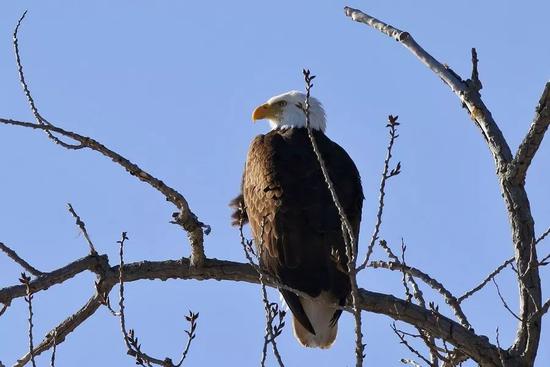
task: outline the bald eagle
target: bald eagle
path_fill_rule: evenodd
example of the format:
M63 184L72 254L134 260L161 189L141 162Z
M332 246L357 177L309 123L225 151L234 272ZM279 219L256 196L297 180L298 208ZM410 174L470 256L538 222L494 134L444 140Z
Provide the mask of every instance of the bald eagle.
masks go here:
M350 291L345 244L342 236L341 221L308 137L305 115L299 106L304 105L306 96L297 90L273 97L253 111L253 120L267 119L271 126L271 132L255 137L250 146L242 179L241 194L230 203L236 209L233 215L233 225L249 222L260 257L262 269L285 285L309 295L308 299L285 289L279 289L293 315L294 335L302 346L328 348L334 343L337 332L337 323L342 311L334 306L345 304ZM310 98L310 125L329 174L356 238L359 233L363 196L359 173L354 163L345 150L325 135L326 122L324 109L318 99Z

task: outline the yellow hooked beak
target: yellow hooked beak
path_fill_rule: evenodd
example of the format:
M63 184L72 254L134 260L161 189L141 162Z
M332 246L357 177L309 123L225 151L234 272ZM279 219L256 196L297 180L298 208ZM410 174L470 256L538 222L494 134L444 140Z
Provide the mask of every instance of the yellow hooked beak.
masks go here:
M253 112L252 117L254 123L257 120L273 118L275 118L281 111L280 107L278 105L274 105L268 104L266 103L256 108Z

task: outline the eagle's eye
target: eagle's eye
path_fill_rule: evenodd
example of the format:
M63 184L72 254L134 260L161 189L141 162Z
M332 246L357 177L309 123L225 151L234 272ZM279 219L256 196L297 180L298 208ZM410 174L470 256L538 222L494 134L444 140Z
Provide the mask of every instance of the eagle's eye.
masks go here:
M284 100L282 100L278 102L278 105L281 107L283 107L287 105L287 102Z

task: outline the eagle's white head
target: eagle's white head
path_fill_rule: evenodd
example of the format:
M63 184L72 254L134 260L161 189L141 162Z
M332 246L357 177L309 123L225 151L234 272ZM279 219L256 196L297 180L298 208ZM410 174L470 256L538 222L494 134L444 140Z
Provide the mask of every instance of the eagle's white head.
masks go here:
M268 119L272 129L283 128L301 128L306 127L306 118L303 110L299 106L305 106L306 96L304 93L293 90L270 98L267 102L256 108L253 113L252 117L254 121L261 119ZM309 111L310 121L310 128L318 130L325 131L326 127L326 122L325 113L322 104L316 98L310 97L309 102L310 106Z

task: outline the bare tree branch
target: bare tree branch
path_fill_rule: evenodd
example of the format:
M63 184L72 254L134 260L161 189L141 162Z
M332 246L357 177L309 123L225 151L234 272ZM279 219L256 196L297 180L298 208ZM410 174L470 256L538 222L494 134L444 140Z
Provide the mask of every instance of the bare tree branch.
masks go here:
M542 316L543 315L549 311L550 307L550 299L548 299L544 304L541 309L540 311Z
M497 326L496 331L496 342L499 349L499 355L500 362L502 367L507 367L507 364L504 356L502 352L500 352L501 349L500 344L499 328Z
M127 348L127 353L135 358L137 364L143 366L152 366L153 364L165 367L180 367L187 356L192 341L196 336L197 321L199 314L190 311L188 316L185 317L190 325L190 329L185 331L188 337L187 342L179 362L175 365L171 359L167 357L162 360L151 356L143 351L136 335L133 329L127 330L126 325L124 287L124 247L125 243L128 239L126 232L122 232L121 240L117 241L119 245L119 271L118 275L119 291L119 312L114 313L119 319L122 336Z
M466 292L458 298L458 302L460 303L474 294L480 290L497 275L508 266L514 262L515 258L511 257L498 267L492 272L479 284L470 290ZM550 227L535 241L535 245L536 245L543 241L548 234L550 234Z
M256 270L261 287L262 296L262 300L266 317L266 324L260 364L261 367L265 366L267 355L267 346L271 343L274 355L280 367L285 367L276 343L276 339L281 333L284 326L284 321L285 311L278 310L278 304L269 302L265 281L266 275L263 271L261 262L265 225L265 217L262 218L261 229L259 236L259 242L257 246L258 254L255 253L253 247L253 240L247 240L243 232L245 208L242 207L242 203L240 203L239 212L239 231L241 243L245 256L251 266ZM273 321L276 316L280 317L279 325L273 327ZM258 260L258 264L254 263L253 255Z
M25 11L20 18L15 28L13 35L13 43L19 77L24 93L27 99L32 112L38 124L51 125L45 118L43 118L36 106L35 102L31 94L26 81L21 60L19 48L18 35L19 29L28 11ZM84 147L82 144L76 145L66 143L61 140L52 134L51 130L45 130L46 133L51 140L67 149L74 149L72 150L80 149Z
M545 239L550 233L550 226L540 237L536 239L535 244L535 245L539 243Z
M550 123L550 82L547 82L536 109L535 117L526 136L520 145L512 163L512 165L516 170L514 180L517 183L524 184L527 171L542 141Z
M13 250L4 244L5 243L0 242L0 250L3 252L10 258L15 262L22 267L31 274L35 276L40 276L44 274L44 273L38 270L31 265L23 259Z
M394 322L391 326L393 331L399 338L400 339L400 343L404 345L414 354L421 359L429 366L431 365L430 360L429 360L425 357L417 350L410 345L407 341L404 334L398 330Z
M56 353L57 347L56 349L57 343L56 341L57 337L56 332L54 331L52 339L52 352L50 362L50 367L55 367L55 363Z
M51 131L70 138L79 142L85 147L98 152L114 161L116 163L123 167L126 171L140 180L147 183L165 196L167 200L174 204L179 209L179 213L174 213L174 222L182 226L187 232L191 247L192 266L199 266L204 259L203 228L205 228L205 233L209 234L209 227L198 220L195 214L191 211L185 198L178 192L174 189L168 186L162 181L143 170L137 165L93 139L73 132L62 129L52 125L44 125L8 119L0 118L0 123L17 126Z
M143 366L152 366L152 364L156 364L162 366L164 365L164 361L151 356L141 350L141 346L133 329L127 330L126 326L124 296L124 285L125 285L123 276L124 262L124 246L125 242L128 238L126 232L122 232L121 240L117 241L119 245L119 311L118 313L122 335L127 348L127 353L135 358L137 364Z
M386 157L384 161L382 176L379 187L379 197L378 208L376 217L376 221L371 239L367 248L367 252L363 263L357 268L357 272L361 271L367 266L375 244L379 237L380 229L382 222L382 218L384 206L385 190L386 183L388 179L397 175L401 172L401 165L400 161L395 168L390 172L389 168L392 157L393 146L398 136L397 133L397 128L400 124L397 122L398 116L388 115L388 124L386 125L389 129L390 138L388 143Z
M404 270L402 270L402 279L405 289L408 301L410 301L413 296L420 306L425 308L426 306L425 300L422 292L419 287L414 278ZM439 367L439 359L442 359L438 352L436 350L436 342L434 337L420 329L417 329L419 332L425 344L430 351L430 367ZM402 237L401 242L401 263L405 266L407 265L405 260L406 246L404 241ZM413 291L412 296L411 296L408 284L412 285Z
M496 282L494 278L492 280L495 286L499 297L502 303L508 312L518 320L518 321L523 322L523 320L511 310L507 303L503 297L500 291L500 289L497 282Z
M82 272L88 270L97 273L103 272L109 269L108 261L106 255L96 256L89 255L85 257L70 263L62 267L37 278L30 282L31 291L34 293L44 290L56 284L60 284ZM26 290L24 285L15 285L0 289L0 303L9 304L12 299L22 297L26 295Z
M186 330L186 333L188 336L187 342L181 357L179 361L174 367L180 367L185 360L189 352L190 348L192 342L196 336L197 320L199 316L199 313L194 313L191 311L189 311L189 314L185 317L189 324L189 330Z
M365 356L364 351L362 328L361 312L357 306L358 293L357 276L357 270L356 266L358 243L350 223L338 197L331 178L330 177L323 158L318 148L315 137L312 132L310 125L310 93L313 86L312 81L315 77L309 70L305 69L303 71L306 88L306 95L305 106L300 106L305 114L307 133L316 157L318 161L326 184L341 220L342 234L346 250L348 274L351 286L351 300L355 324L355 339L356 345L355 349L356 359L356 367L361 367Z
M445 360L438 351L435 338L443 340L446 354L456 353L458 363L469 356L482 366L532 365L539 345L541 318L550 308L550 300L542 304L539 273L539 264L535 245L550 233L550 229L535 240L534 225L524 184L527 171L549 125L550 82L547 84L536 111L536 115L529 131L514 157L498 126L479 95L482 85L479 77L477 52L472 48L472 74L470 79L464 80L449 67L440 63L417 44L411 35L354 9L346 8L346 14L356 21L363 22L400 42L445 82L459 98L482 133L495 160L496 169L511 223L515 257L497 268L480 284L457 299L440 283L423 272L407 265L405 259L391 258L394 262L368 262L370 246L364 263L356 269L356 240L331 185L330 177L323 172L336 206L340 212L352 286L351 304L346 310L352 312L356 322L356 346L357 366L363 363L363 351L360 310L383 314L416 327L432 355L432 361L424 360L431 366L439 359L445 362L453 362L452 358ZM284 287L269 277L259 278L254 266L205 258L203 246L203 228L209 230L190 210L186 200L182 195L125 158L95 140L54 126L40 114L26 82L19 51L18 32L26 12L18 22L14 32L14 45L20 81L37 124L0 118L0 123L42 130L56 143L68 149L90 148L118 163L128 172L156 189L178 208L173 220L187 231L191 244L191 260L184 258L179 261L144 262L111 266L105 255L99 256L86 232L85 226L71 206L71 210L90 247L90 255L49 273L42 273L31 266L2 243L0 249L37 278L32 280L28 276L26 283L0 289L0 302L4 304L2 314L14 298L28 297L29 303L33 294L65 281L82 272L89 271L98 275L96 293L84 306L53 329L38 346L34 347L32 337L32 307L30 303L30 351L15 366L22 366L44 351L53 347L51 365L55 360L55 346L60 343L103 304L108 304L108 295L116 283L120 283L122 294L124 283L144 279L209 279L243 281L262 284L262 291L266 293L265 286ZM501 350L497 332L497 346L491 344L487 338L474 333L460 307L460 303L493 280L501 299L509 311L495 281L494 276L516 260L520 298L520 311L516 317L523 321L518 328L515 342L510 350ZM359 289L356 282L356 272L368 265L402 271L405 289L412 285L414 298L419 305L395 297ZM414 277L422 280L442 294L455 313L459 322L455 322L440 314L431 302L429 310ZM384 168L377 219L371 243L378 238L382 216L385 180L399 171L400 164L388 174L391 151L395 137L390 132L390 142ZM309 94L313 77L305 72L307 97L304 113L309 121ZM189 338L178 367L187 354L194 330L193 321L190 326ZM171 360L153 359L142 362L174 366ZM270 339L277 357L275 341L276 327L270 325ZM141 353L137 339L132 331L131 339L135 341L133 350ZM75 144L64 143L58 136L74 140ZM447 349L446 341L458 348L452 352ZM316 152L322 170L324 163L321 156ZM315 140L310 138L315 152ZM270 308L269 315L277 314ZM126 343L128 333L124 332Z
M33 330L34 325L33 322L33 317L34 315L32 305L33 294L30 287L30 282L31 278L24 273L21 274L20 282L25 286L26 290L26 295L25 300L28 306L28 331L29 349L30 359L33 367L36 367L35 357L34 353Z
M37 356L52 347L52 343L53 335L56 335L55 344L57 345L63 342L67 336L91 316L92 316L101 305L99 296L95 295L89 299L87 303L78 311L68 317L45 336L41 343L34 348L34 355ZM18 360L12 367L23 367L31 358L31 354L28 353Z
M425 283L438 292L444 297L445 301L451 308L462 326L469 329L471 327L455 296L449 291L438 281L427 274L416 268L393 261L392 262L378 261L371 261L368 266L377 269L375 268L380 268L397 271L404 272L423 281Z
M453 71L449 67L442 64L420 46L409 33L398 29L356 9L345 7L345 14L353 20L359 22L366 24L379 31L396 40L410 51L426 66L439 77L456 94L467 109L474 120L480 129L489 146L498 165L512 161L512 154L508 145L496 123L492 117L490 112L484 104L476 90L477 86L473 89L466 83Z
M392 296L360 289L358 306L361 310L386 315L394 319L408 323L427 331L435 337L443 339L460 348L469 356L487 366L498 366L498 350L485 337L481 336L440 314L435 314L430 310ZM190 260L184 258L180 260L171 260L154 262L142 261L124 265L124 282L131 282L146 279L187 279L204 280L208 279L238 281L259 284L257 272L248 264L212 259L206 259L204 266L199 269L190 267ZM31 281L30 288L35 293L60 283L84 271L97 271L100 275L101 280L99 284L101 292L108 293L118 281L119 266L101 266L101 259L107 260L105 256L93 257L89 255L66 266ZM53 331L57 331L57 344L63 342L66 336L74 330L101 306L102 297L96 294L76 313L70 316L46 335L45 339L35 349L35 357L50 347ZM25 292L15 286L0 289L0 302L6 303L12 299L25 296ZM30 355L25 355L17 366L22 366L30 360ZM280 287L274 280L267 278L266 285Z
M152 186L164 195L168 201L172 202L178 209L178 213L174 213L174 223L181 225L186 230L191 246L191 252L192 266L200 267L205 258L203 239L203 228L206 228L204 233L208 234L210 230L209 226L203 224L190 209L186 199L178 192L125 158L96 141L90 138L58 128L41 116L36 106L25 79L19 49L18 34L21 24L27 13L26 10L19 20L15 28L13 35L13 42L20 81L30 106L32 112L38 124L24 123L20 124L12 120L0 119L0 123L4 123L35 128L42 128L54 142L68 149L77 149L88 148L96 151L111 159L126 169L129 173ZM80 144L69 144L62 141L51 133L55 132L78 142Z
M76 220L76 224L80 229L88 244L90 249L90 254L95 255L93 254L97 254L97 252L92 241L91 240L86 229L85 224L81 219L79 215L76 212L70 203L67 204L69 211L75 219Z
M475 293L480 290L489 282L504 269L508 266L513 263L514 259L515 258L510 258L502 264L492 272L479 284L470 290L466 292L461 296L458 299L458 303L460 303Z
M0 316L2 316L5 312L9 306L7 305L9 304L3 304L1 309L0 310Z
M442 64L420 46L409 33L398 29L356 9L345 7L345 14L353 20L366 24L396 40L410 51L426 66L439 77L456 94L474 122L479 128L493 156L511 227L516 261L519 273L524 275L519 278L518 285L520 293L520 318L525 320L536 314L541 305L541 287L538 266L528 266L537 262L534 234L534 223L530 209L529 200L522 181L517 179L514 161L510 148L496 122L482 100L480 94L481 85L479 81L477 52L472 49L472 79L465 81L447 66ZM517 360L521 360L523 364L530 365L534 363L540 340L541 326L540 319L530 323L522 323L518 327L512 352ZM526 163L531 160L548 125L546 108L542 107L540 111L541 119L535 118L535 121L541 121L533 125L529 134L534 138L526 138L528 144L533 144L530 153L521 153L519 157ZM548 93L544 92L542 100L545 107Z

